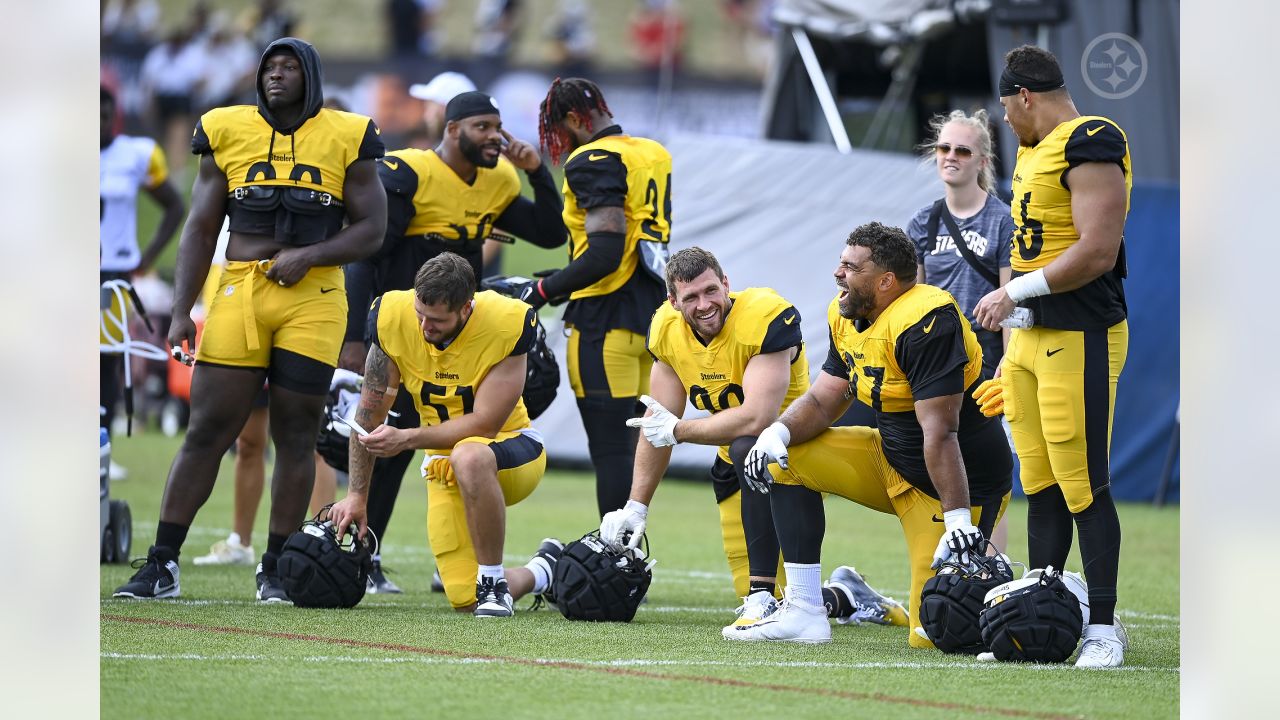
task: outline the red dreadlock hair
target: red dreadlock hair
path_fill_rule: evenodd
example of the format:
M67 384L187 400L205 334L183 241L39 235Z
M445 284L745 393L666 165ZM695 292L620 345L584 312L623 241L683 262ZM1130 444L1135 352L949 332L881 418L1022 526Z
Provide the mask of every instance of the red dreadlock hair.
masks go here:
M569 143L565 130L555 127L571 112L577 113L582 119L588 131L594 130L590 116L593 110L612 115L602 93L596 84L583 78L562 79L557 77L553 82L540 106L539 125L539 141L555 163L559 163L561 158L569 149Z

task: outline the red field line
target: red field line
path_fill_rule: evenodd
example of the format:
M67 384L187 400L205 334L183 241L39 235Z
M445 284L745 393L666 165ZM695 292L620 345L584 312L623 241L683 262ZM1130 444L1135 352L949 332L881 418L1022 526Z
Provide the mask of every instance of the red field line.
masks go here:
M358 648L426 655L493 661L533 667L546 667L654 680L686 682L803 694L813 694L843 699L871 701L968 713L976 715L1063 720L1076 716L930 700L885 694L793 686L708 676L680 675L625 668L597 666L565 661L549 661L511 656L488 655L404 644L364 641L350 639L236 627L207 625L164 619L102 614L101 619L106 621L158 626L197 631L310 642Z

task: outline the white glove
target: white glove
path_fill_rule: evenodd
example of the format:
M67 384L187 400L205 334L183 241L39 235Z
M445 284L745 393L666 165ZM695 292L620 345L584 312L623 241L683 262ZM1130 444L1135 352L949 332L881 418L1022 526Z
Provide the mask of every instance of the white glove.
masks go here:
M775 422L761 432L745 459L744 466L744 475L748 487L757 492L768 494L770 485L773 479L768 470L768 465L772 462L777 462L782 469L788 469L788 446L790 439L789 429L780 422Z
M934 559L931 567L935 570L954 556L961 564L968 564L974 556L979 554L984 550L985 541L979 529L973 525L971 511L967 507L944 512L944 519L946 530L940 539L934 554Z
M672 446L678 443L675 437L675 427L679 419L656 400L647 395L641 395L639 399L646 405L650 414L639 418L633 418L626 421L628 427L641 429L645 438L653 447L658 448Z
M619 546L623 544L624 533L631 532L630 538L626 543L627 547L634 548L638 547L646 529L647 508L645 504L632 500L628 500L624 507L605 514L600 524L600 536L602 541Z

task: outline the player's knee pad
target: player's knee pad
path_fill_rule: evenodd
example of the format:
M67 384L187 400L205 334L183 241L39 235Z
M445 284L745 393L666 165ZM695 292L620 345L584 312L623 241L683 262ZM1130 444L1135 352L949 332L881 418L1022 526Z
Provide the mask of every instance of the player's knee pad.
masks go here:
M376 550L376 540L371 541L368 534L364 542L355 540L353 526L348 545L339 544L333 524L320 518L327 517L328 505L315 518L304 523L301 529L287 538L277 563L277 573L288 597L297 607L348 608L360 603L365 594L367 578L372 568L372 555Z
M983 556L966 566L955 563L946 563L934 577L926 581L920 600L920 622L929 638L938 649L946 653L978 654L986 649L979 628L979 621L987 591L1013 579L1011 569L1003 556Z
M1073 653L1082 633L1082 618L1080 602L1055 569L1047 568L1042 572L1000 585L988 592L979 621L982 639L997 659L1005 661L1022 661L1052 663L1063 662Z
M602 542L596 533L590 533L566 545L560 559L556 564L552 586L555 603L565 617L569 619L597 621L631 621L652 580L652 561L646 562L646 551L624 549Z

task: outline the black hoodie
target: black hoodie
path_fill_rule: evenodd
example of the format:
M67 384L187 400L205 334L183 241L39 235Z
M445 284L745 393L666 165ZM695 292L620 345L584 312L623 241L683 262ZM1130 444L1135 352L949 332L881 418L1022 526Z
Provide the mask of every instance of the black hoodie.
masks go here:
M286 135L291 134L322 109L324 101L322 89L323 75L320 58L317 50L310 44L294 37L286 37L275 40L267 46L261 57L256 76L256 92L258 109L263 118L278 132ZM267 104L263 84L263 73L267 59L282 48L293 53L301 63L304 81L303 111L294 123L287 125L276 119Z

